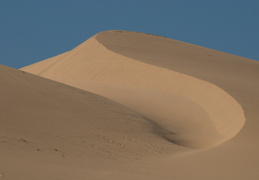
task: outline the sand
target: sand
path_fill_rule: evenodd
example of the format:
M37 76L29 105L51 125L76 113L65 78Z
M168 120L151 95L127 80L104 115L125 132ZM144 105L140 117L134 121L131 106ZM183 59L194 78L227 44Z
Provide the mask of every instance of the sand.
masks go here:
M259 175L259 165L258 121L259 113L257 109L259 102L259 63L256 61L197 46L158 36L142 33L123 31L106 31L97 34L74 49L52 58L31 65L18 70L7 67L1 66L0 86L1 96L1 156L0 171L5 179L120 179L179 179L183 180L204 179L257 179Z

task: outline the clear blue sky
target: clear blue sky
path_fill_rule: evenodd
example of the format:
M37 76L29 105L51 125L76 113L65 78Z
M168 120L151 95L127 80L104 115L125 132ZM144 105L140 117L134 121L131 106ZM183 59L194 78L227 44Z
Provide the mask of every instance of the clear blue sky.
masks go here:
M0 0L0 63L15 68L19 68L53 56L69 50L75 47L93 35L101 31L114 29L144 32L164 36L186 42L257 60L259 60L259 0Z

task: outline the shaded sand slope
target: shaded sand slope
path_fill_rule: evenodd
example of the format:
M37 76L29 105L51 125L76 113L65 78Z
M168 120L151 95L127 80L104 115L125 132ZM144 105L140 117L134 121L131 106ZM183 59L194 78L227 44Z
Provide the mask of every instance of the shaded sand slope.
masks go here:
M170 39L141 33L134 33L118 31L114 32L112 31L100 32L96 38L103 46L104 46L108 49L121 55L132 58L139 61L185 74L207 81L216 85L224 90L240 103L245 110L246 117L250 117L253 116L254 121L250 121L247 123L256 123L255 118L259 116L256 110L256 107L258 103L259 81L259 62L245 58L198 46ZM248 130L253 127L257 124L251 124Z
M108 50L96 40L97 35L69 52L48 60L23 68L23 70L86 90L96 93L109 98L129 107L151 119L163 129L167 129L169 133L163 133L165 138L172 142L182 145L198 149L211 147L232 138L242 127L245 121L242 108L231 96L213 84L170 70L148 64L123 56L117 54ZM131 53L135 54L134 47L130 43ZM119 32L111 32L116 34Z
M139 114L129 109L103 97L62 84L27 73L0 65L0 124L0 173L4 173L5 179L86 179L91 173L95 172L94 178L101 171L103 171L101 163L107 165L111 160L120 162L127 161L135 161L140 158L168 154L178 154L186 151L190 149L177 146L163 138L155 125L150 121ZM82 166L84 168L89 167L89 170L81 170Z
M67 84L97 93L107 97L138 111L157 122L163 130L167 130L166 135L171 132L170 136L163 136L167 140L177 140L176 142L183 145L196 148L215 147L184 156L165 155L165 158L149 158L144 161L128 162L126 166L115 160L109 170L98 174L93 173L94 179L116 179L181 179L185 180L194 179L210 179L215 180L222 179L229 180L258 179L259 150L258 135L259 99L258 95L259 89L259 67L258 62L244 58L189 44L161 37L139 33L135 33L123 31L107 31L98 34L76 48L59 56L51 58L24 68L23 70ZM231 140L216 146L219 142L223 142L234 136ZM244 120L242 107L245 114L245 124L243 128ZM241 129L238 135L234 135ZM84 169L89 170L91 166Z
M150 64L168 69L189 75L212 83L221 88L229 94L241 105L245 112L246 122L244 128L229 142L219 147L193 156L181 161L178 165L182 164L187 170L193 178L201 179L203 178L211 179L211 177L221 179L257 179L259 176L259 158L259 145L258 136L259 120L258 122L259 113L258 109L259 105L259 62L214 50L201 47L169 39L161 38L153 36L144 36L138 33L117 33L117 35L111 32L103 32L97 36L98 41L110 50L119 54ZM132 54L130 47L137 47ZM200 171L205 171L208 173L196 173ZM188 171L188 167L193 168L192 171ZM199 161L199 166L193 165Z

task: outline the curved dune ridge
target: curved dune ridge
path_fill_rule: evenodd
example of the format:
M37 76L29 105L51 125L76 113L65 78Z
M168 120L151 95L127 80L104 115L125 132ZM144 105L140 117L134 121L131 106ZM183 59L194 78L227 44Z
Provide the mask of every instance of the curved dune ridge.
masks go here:
M202 149L212 147L228 140L235 136L243 126L245 122L244 111L238 102L226 92L219 87L211 83L154 64L153 62L160 63L160 58L152 59L152 63L137 60L141 53L162 54L168 58L171 56L162 48L153 48L151 52L139 51L139 49L149 47L155 44L161 44L165 43L174 50L174 41L166 38L140 33L121 31L108 31L99 33L69 52L64 53L60 55L23 68L22 70L69 85L101 95L128 107L140 113L144 116L149 119L157 133L163 138L173 143L180 145L198 149ZM133 46L129 43L122 43L119 41L108 41L117 35L121 38L135 38L136 42L140 36L141 38L142 46ZM132 57L122 55L126 48L132 55ZM110 49L116 49L112 52ZM172 51L168 48L168 52Z

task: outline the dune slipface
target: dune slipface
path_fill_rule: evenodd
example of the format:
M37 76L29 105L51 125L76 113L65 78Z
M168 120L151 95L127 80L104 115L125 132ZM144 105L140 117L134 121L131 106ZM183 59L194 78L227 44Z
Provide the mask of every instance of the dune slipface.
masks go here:
M166 67L170 58L174 61L178 58L179 54L178 48L176 41L161 37L139 33L120 31L108 31L97 34L79 46L72 50L63 54L23 68L22 70L28 72L85 90L101 95L115 101L132 109L146 117L151 123L157 134L166 140L179 145L199 149L209 148L224 142L232 138L238 133L245 123L245 119L243 110L239 103L228 93L213 83L175 71L173 66L170 64ZM171 56L173 51L177 56Z

